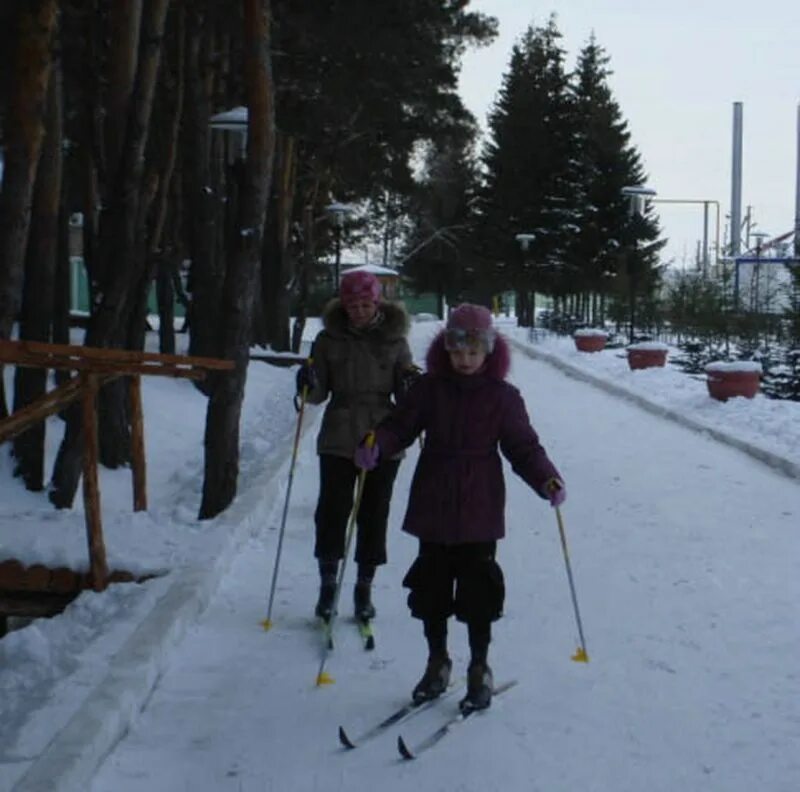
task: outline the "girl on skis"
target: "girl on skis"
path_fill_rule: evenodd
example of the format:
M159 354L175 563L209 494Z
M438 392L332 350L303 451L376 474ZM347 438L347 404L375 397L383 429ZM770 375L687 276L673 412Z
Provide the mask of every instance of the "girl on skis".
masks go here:
M563 503L567 494L561 476L548 457L530 423L522 396L506 379L510 363L509 343L493 329L491 313L485 308L465 303L451 313L446 328L434 339L427 353L427 371L410 390L401 404L377 426L373 447L362 441L355 453L356 465L371 470L384 458L391 458L425 432L425 441L414 475L403 530L419 538L419 554L402 582L410 590L408 601L412 616L422 620L429 654L425 672L413 691L413 699L418 702L438 697L448 686L452 666L447 647L447 620L452 615L467 625L471 657L467 677L467 693L461 704L462 709L483 709L490 705L493 683L488 657L492 623L501 616L505 593L503 574L495 558L497 540L504 536L505 485L498 447L518 475L554 507Z
M358 472L352 461L356 446L365 433L388 413L394 400L403 392L413 371L411 353L406 339L409 323L403 304L384 301L379 280L367 271L351 271L342 277L338 296L325 307L322 317L323 328L313 343L311 361L300 368L296 381L298 394L305 392L308 403L318 404L328 400L317 442L319 458L320 486L315 516L316 535L314 552L320 572L320 589L315 614L327 622L332 615L339 564L344 552L346 526L353 506L354 486ZM357 521L355 559L358 568L354 594L355 616L365 622L376 614L370 595L376 567L386 563L386 528L393 485L401 455L396 452L384 455L379 466L366 479Z

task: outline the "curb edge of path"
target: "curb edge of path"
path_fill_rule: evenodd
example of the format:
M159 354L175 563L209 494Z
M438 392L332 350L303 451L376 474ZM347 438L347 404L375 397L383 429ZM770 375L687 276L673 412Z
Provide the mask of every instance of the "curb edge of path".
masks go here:
M695 431L703 433L748 455L760 462L796 481L800 481L800 465L782 456L736 437L722 430L686 416L674 410L657 404L638 394L575 366L555 355L530 347L515 339L509 339L510 343L519 351L531 358L545 362L559 369L571 377L588 383L613 395L621 397L635 404L648 412L673 421Z
M139 623L111 660L106 674L87 696L77 710L11 788L13 792L84 792L91 787L92 779L102 763L135 722L168 664L171 651L184 637L188 629L208 606L222 579L252 528L252 519L260 504L279 495L281 480L278 475L287 464L283 441L292 440L294 428L280 442L248 490L223 513L233 528L224 548L209 567L189 567L178 570L172 583ZM301 434L305 435L313 420L304 422Z

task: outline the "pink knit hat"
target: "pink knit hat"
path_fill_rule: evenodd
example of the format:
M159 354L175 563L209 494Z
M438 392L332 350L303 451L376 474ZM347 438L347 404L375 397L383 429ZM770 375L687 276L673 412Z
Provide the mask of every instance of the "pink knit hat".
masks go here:
M445 332L445 346L448 350L482 345L488 353L492 353L496 336L496 332L492 324L492 314L486 307L466 303L459 306L450 313Z
M361 300L369 300L376 303L380 301L382 293L381 285L374 274L364 271L350 271L343 276L340 283L339 296L343 305Z
M447 327L465 330L476 330L486 331L492 329L492 314L488 309L482 306L466 303L464 303L453 310L448 317Z

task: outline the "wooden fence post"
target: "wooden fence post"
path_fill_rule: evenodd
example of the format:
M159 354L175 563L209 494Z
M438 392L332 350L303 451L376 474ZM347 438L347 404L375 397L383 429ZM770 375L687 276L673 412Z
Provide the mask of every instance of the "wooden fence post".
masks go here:
M83 457L83 491L92 584L95 591L102 591L106 588L108 580L108 570L102 528L98 474L98 445L96 403L98 387L97 375L81 371L80 376L83 382L82 409L84 450Z
M147 491L143 412L141 388L141 377L137 375L130 378L129 392L131 413L131 447L133 486L133 511L143 511L147 509Z

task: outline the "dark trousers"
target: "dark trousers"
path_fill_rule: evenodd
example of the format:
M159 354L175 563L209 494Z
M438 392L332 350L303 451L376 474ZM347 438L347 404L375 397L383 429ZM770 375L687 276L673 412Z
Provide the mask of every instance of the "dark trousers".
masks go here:
M315 515L316 532L315 557L321 560L337 560L343 558L347 525L354 505L355 487L360 470L347 458L324 454L319 456L320 464L320 493ZM386 563L386 539L388 516L394 481L399 467L399 460L383 461L373 470L367 473L357 520L355 560L358 564L378 566Z
M413 617L428 621L445 619L454 614L459 621L489 623L500 618L505 598L505 589L502 571L495 559L496 542L488 542L451 545L424 542L420 542L419 554L403 580L404 587L409 588L408 603Z
M495 560L496 542L449 545L420 542L419 554L404 579L403 585L411 590L407 599L413 617L422 619L430 657L447 655L447 621L450 615L467 624L472 663L485 663L491 638L491 623L501 617L505 595L503 572Z

